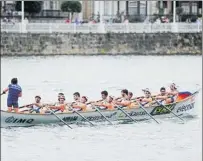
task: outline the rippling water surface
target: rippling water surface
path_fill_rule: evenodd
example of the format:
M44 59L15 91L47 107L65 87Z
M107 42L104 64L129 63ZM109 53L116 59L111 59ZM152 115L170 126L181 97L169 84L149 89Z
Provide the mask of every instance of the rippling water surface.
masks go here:
M74 125L72 130L65 126L52 126L24 128L1 129L2 152L1 159L4 161L65 161L69 160L76 161L102 161L106 160L113 161L133 161L137 160L142 161L198 161L202 160L201 153L202 146L201 145L202 140L201 135L202 113L202 92L198 97L198 103L196 107L198 112L198 117L190 119L185 117L187 123L181 124L177 118L160 120L161 124L158 125L153 122L146 122L126 124L122 124L111 126L98 125L94 127L87 126L81 127ZM70 57L63 56L59 57L39 57L1 58L1 88L6 87L12 77L18 77L19 83L23 89L23 96L19 101L21 105L29 103L33 100L35 95L41 95L44 102L48 102L57 101L57 92L65 92L67 100L72 101L72 93L78 91L83 95L87 95L91 100L100 99L100 90L108 90L111 95L119 95L122 88L126 88L133 91L134 95L138 95L142 94L141 89L146 87L150 88L153 92L157 92L161 86L168 86L172 81L179 85L180 90L194 90L198 88L196 84L202 85L202 62L201 57L184 56L156 57L148 56L144 57L140 56L112 57L108 56L84 57ZM1 107L6 109L6 96L2 96Z

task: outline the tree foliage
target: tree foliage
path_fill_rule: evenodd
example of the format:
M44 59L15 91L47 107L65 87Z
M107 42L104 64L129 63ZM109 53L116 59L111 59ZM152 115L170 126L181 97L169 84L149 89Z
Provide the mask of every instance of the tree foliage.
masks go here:
M64 1L61 5L61 10L64 12L77 13L81 12L82 8L82 6L80 2L78 1Z
M24 1L24 11L29 14L31 14L29 15L35 14L40 12L42 8L42 1ZM15 9L18 11L21 11L21 1L16 1L15 5Z

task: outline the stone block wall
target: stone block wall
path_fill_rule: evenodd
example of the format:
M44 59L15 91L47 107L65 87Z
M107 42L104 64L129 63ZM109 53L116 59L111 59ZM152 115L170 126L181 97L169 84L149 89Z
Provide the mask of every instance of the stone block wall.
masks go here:
M129 34L119 33L93 34L75 33L77 34L69 33L65 34L63 33L41 34L25 33L27 34L15 33L1 33L1 56L15 56L52 55L70 55L75 54L75 55L114 54L123 54L146 55L162 55L185 54L202 54L202 33L138 33L127 33Z

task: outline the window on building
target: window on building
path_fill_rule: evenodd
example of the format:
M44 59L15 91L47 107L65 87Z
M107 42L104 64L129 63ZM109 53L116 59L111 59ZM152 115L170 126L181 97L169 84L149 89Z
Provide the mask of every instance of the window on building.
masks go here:
M53 10L53 1L50 1L50 10Z
M168 6L167 1L163 1L163 8L167 8ZM158 1L158 5L160 9L161 7L161 1ZM170 3L170 2L169 1L169 3Z

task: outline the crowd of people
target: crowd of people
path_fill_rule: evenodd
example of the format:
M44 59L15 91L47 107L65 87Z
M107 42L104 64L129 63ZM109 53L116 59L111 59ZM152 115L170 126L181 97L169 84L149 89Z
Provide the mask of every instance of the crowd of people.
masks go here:
M117 106L121 107L125 109L135 108L139 108L141 106L146 107L154 106L158 103L165 104L169 104L175 102L179 93L175 84L173 82L170 86L169 92L168 90L167 92L165 87L161 87L159 95L152 95L148 88L144 89L143 88L144 96L138 97L133 97L133 93L124 88L121 92L121 97L116 97L112 96L105 90L101 92L101 100L95 101L89 101L87 96L81 96L79 92L75 92L73 95L74 102L66 102L66 99L64 93L59 93L58 95L57 102L52 104L42 103L40 96L35 96L35 102L21 107L19 107L18 102L18 98L22 96L22 88L18 84L17 78L13 78L10 85L4 90L3 90L2 94L6 94L8 92L7 104L8 108L8 113L13 111L17 113L19 112L30 113L49 113L53 112L56 113L61 112L84 111L93 111L97 106L101 110L114 110Z

